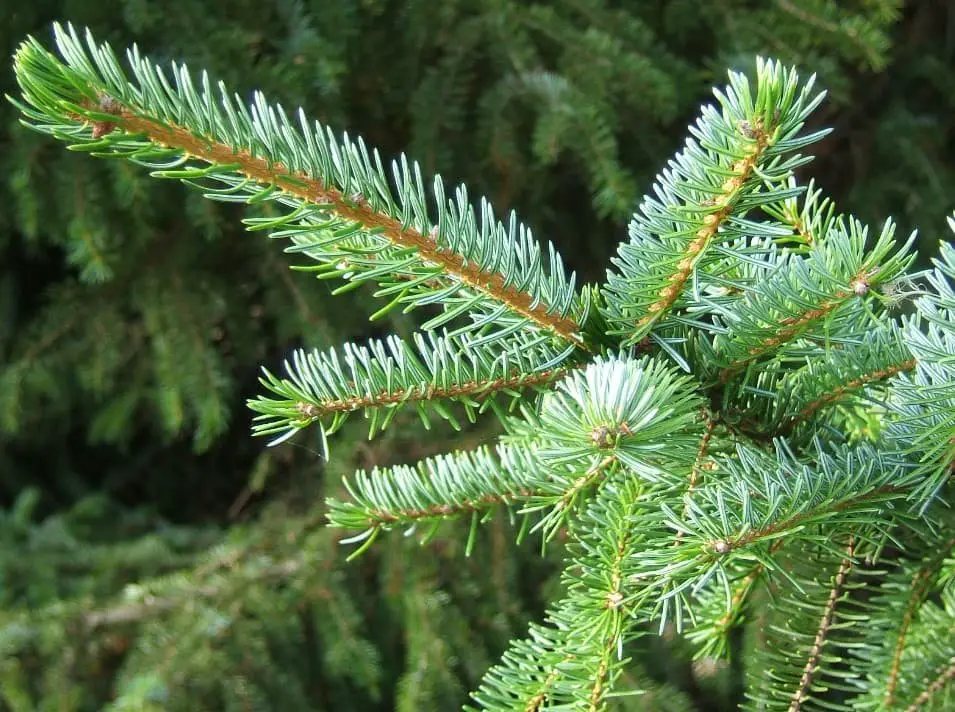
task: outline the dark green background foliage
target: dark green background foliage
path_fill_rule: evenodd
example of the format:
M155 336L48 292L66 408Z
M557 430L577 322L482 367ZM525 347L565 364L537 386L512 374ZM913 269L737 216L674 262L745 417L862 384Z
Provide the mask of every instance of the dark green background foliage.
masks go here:
M394 536L360 562L346 565L335 534L322 528L322 500L352 468L409 460L448 449L444 425L429 433L408 417L370 446L357 424L334 437L331 464L322 466L313 441L268 450L250 438L245 399L256 392L259 364L276 367L291 347L326 345L413 327L401 316L369 325L366 295L359 291L334 298L326 284L294 272L275 244L242 231L237 208L212 203L174 183L158 182L125 162L89 161L19 127L12 107L4 104L0 137L0 360L0 709L456 709L506 644L554 596L553 566L527 547L514 551L506 522L485 529L472 559L463 559L463 538L451 530L425 549ZM254 89L377 146L387 156L406 151L430 171L490 196L499 212L512 207L588 281L601 277L635 201L682 140L686 125L727 68L749 68L757 51L818 73L831 98L813 120L837 129L818 149L812 175L843 209L871 222L892 214L905 232L918 223L934 246L954 194L955 18L944 1L609 2L574 0L534 3L499 0L325 0L228 3L227 17L206 2L34 0L0 9L0 34L7 57L28 33L46 40L54 18L88 27L118 48L135 42L156 61L182 60L247 93ZM666 636L644 653L661 693L628 700L627 709L725 709L739 698L734 668L689 664L689 652ZM0 90L13 92L13 72L0 73ZM453 437L465 445L483 434L473 429Z

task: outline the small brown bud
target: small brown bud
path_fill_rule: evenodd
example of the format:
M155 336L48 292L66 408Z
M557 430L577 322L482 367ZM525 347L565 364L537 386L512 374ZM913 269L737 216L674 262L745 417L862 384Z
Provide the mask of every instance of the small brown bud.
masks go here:
M99 139L115 130L116 124L112 122L98 122L93 125L92 138L95 139Z
M718 540L712 544L712 550L716 553L722 555L728 553L731 549L730 543L724 540Z
M617 431L606 425L601 425L591 430L591 440L599 449L609 449L614 447L616 443L616 439Z
M103 93L100 97L97 107L100 112L118 115L121 113L122 108L120 104L117 100ZM92 139L99 139L115 130L116 126L115 122L104 121L93 123Z
M304 418L317 418L320 414L320 409L313 404L305 402L300 402L296 404L296 411Z

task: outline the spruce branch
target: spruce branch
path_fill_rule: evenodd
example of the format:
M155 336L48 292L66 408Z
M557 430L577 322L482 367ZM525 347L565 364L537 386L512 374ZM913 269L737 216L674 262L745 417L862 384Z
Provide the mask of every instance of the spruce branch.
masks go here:
M715 93L720 107L705 106L685 149L658 178L653 191L656 198L646 198L630 225L630 241L622 244L606 283L607 304L606 315L615 332L623 335L627 344L637 343L676 306L688 283L692 282L711 243L732 241L760 227L741 218L751 208L788 197L792 190L757 191L765 181L780 181L805 160L798 156L783 157L821 138L826 132L818 132L804 137L798 135L808 114L821 102L822 94L812 94L813 78L800 88L797 75L774 62L758 61L756 90L753 94L745 76L731 72L728 91Z
M912 495L925 508L950 478L955 467L955 357L955 273L955 248L942 242L940 258L935 261L935 269L927 277L930 289L915 301L919 317L906 320L904 326L908 347L918 360L917 368L909 374L896 376L893 403L896 416L888 426L889 437L899 448L910 454L925 482ZM955 219L950 219L950 226L955 232Z
M781 349L798 338L812 335L815 330L820 337L831 339L828 333L853 332L853 317L859 318L857 312L847 308L855 301L865 301L873 289L902 275L915 257L910 252L914 233L901 248L894 243L894 225L887 220L873 247L866 249L868 230L858 221L851 219L847 223L838 220L824 240L813 247L804 258L789 253L777 272L759 283L725 313L726 331L716 337L716 353L727 362L719 375L720 382L725 383L752 363L768 356L776 356Z
M639 522L652 504L653 492L634 478L617 476L607 483L581 517L592 525L580 529L584 533L571 547L571 560L563 576L569 587L567 594L547 615L549 626L532 625L529 638L513 642L499 665L490 670L473 696L481 710L540 710L560 707L591 712L605 709L607 692L626 661L623 651L626 644L638 636L639 608L642 595L639 587L631 585L627 572L643 535Z
M470 519L467 553L472 553L479 526L503 510L518 523L517 540L538 529L545 544L559 533L568 541L561 596L487 674L473 699L482 710L606 709L629 664L630 644L651 630L685 632L701 656L737 653L730 632L754 610L763 626L755 651L744 650L750 708L787 710L899 707L941 709L951 701L952 643L955 596L948 503L955 450L955 248L944 246L915 303L916 313L896 321L890 313L894 285L910 283L914 235L899 245L890 220L874 236L853 216L840 215L811 181L804 189L792 173L810 159L797 153L826 133L801 133L822 95L777 62L758 60L754 85L737 72L690 130L692 136L643 201L604 283L579 290L552 247L541 248L514 216L498 222L487 200L472 206L463 187L448 198L440 178L426 191L419 167L400 157L388 177L377 152L255 97L251 106L177 65L167 74L130 51L131 82L107 46L57 27L61 62L28 39L15 58L25 123L91 154L123 158L199 188L210 199L254 206L245 225L287 242L286 251L313 260L299 269L344 282L335 292L373 283L386 304L374 317L395 308L432 310L420 333L292 354L281 377L266 371L261 382L269 393L247 403L258 414L252 431L281 441L316 422L324 438L360 410L376 435L405 406L452 421L494 411L506 430L497 443L346 477L343 497L327 499L328 520L364 552L382 531L420 528L427 540L446 520ZM435 626L411 642L423 666L446 655L448 644ZM877 596L861 592L866 580L882 577ZM416 617L429 607L412 595Z
M870 384L883 382L898 374L914 369L917 363L916 359L905 359L896 361L885 367L871 370L864 372L829 391L819 395L800 410L785 423L783 432L788 432L823 408L844 400L848 397L861 391Z
M495 399L513 400L521 397L524 389L544 388L567 375L572 346L557 351L548 337L530 332L515 334L499 340L494 345L476 344L470 336L427 333L415 333L411 344L393 335L383 340L371 340L364 345L346 344L339 349L296 351L285 365L287 377L281 379L266 370L261 382L274 396L262 396L247 403L258 415L252 431L258 435L277 435L273 443L281 442L312 423L319 422L324 434L334 433L352 412L361 411L370 419L370 437L386 427L402 406L413 404L427 427L429 411L458 424L444 400L462 404L470 421L487 408L502 409Z
M792 552L785 559L786 578L776 582L773 597L779 603L766 612L767 619L760 623L760 633L765 642L748 658L747 709L798 712L810 709L849 710L849 704L827 697L828 691L845 692L853 688L842 666L865 619L852 596L863 584L849 575L857 565L856 540L851 538L839 547L822 549L810 546Z
M760 372L752 385L744 383L731 406L753 423L758 423L768 435L802 438L815 432L832 418L826 418L835 406L847 406L854 403L879 402L879 395L884 404L895 375L911 371L918 365L907 345L905 331L893 321L871 320L869 328L855 338L839 344L840 348L829 348L807 344L802 347L799 360L795 355L789 362ZM799 368L794 365L800 360L805 364Z
M916 712L927 704L951 682L955 679L955 657L953 657L950 665L942 669L938 676L932 680L925 690L905 709L905 712Z
M710 460L709 446L717 423L710 412L703 410L704 427L686 486L684 494L684 506L683 517L686 518L694 491L702 479L704 469L710 469L715 466ZM682 536L682 532L677 532L674 541L674 546L679 546Z
M930 569L923 566L914 573L909 585L910 593L904 609L902 620L898 630L897 636L892 655L891 666L885 689L883 701L886 706L893 706L901 667L901 658L907 642L907 634L931 584L934 572Z
M897 687L897 695L900 700L907 701L906 712L914 712L921 709L942 710L947 709L955 699L955 647L951 644L955 636L955 587L948 585L940 593L939 602L928 601L921 607L919 621L910 630L909 654L904 674Z
M730 567L731 571L726 578L732 583L728 597L722 586L710 584L701 591L695 602L699 623L687 631L687 639L696 645L695 657L699 659L709 657L722 657L728 655L731 648L730 631L742 621L744 612L753 591L766 578L767 566L760 562L753 564L745 561ZM766 556L772 559L787 539L780 538L773 541L767 549Z
M204 73L198 90L186 67L172 65L172 80L132 48L127 58L136 82L130 82L108 44L98 45L88 32L85 47L72 27L55 26L62 63L31 38L18 49L14 64L25 102L13 99L27 119L27 125L96 155L124 157L153 169L153 176L177 179L197 186L211 199L254 204L270 201L287 210L278 217L247 218L249 229L270 231L293 242L293 248L318 261L320 273L341 277L356 285L369 279L382 285L382 293L391 298L388 308L403 304L407 310L440 301L446 310L427 325L433 329L470 310L496 314L495 306L519 315L522 325L554 335L562 341L583 349L580 322L586 311L553 248L549 247L549 268L530 232L512 216L507 226L498 222L486 200L475 212L462 186L449 201L440 178L435 179L431 196L425 191L419 167L403 158L393 164L394 188L390 185L378 154L345 136L341 143L321 124L311 126L299 110L297 128L281 107L272 107L257 93L251 109L219 83L217 92ZM438 211L435 220L428 214L432 202Z
M792 242L796 248L810 248L828 235L837 218L834 201L823 195L822 190L815 187L815 182L811 179L804 192L787 198L777 203L769 203L761 206L762 211L781 224L788 226L792 231L792 238L779 238L777 242ZM790 177L784 185L791 189L796 189L798 185L794 177Z
M831 454L818 448L813 468L799 461L780 440L775 454L739 447L736 459L718 458L719 469L711 482L695 490L685 517L678 515L668 503L662 503L658 518L647 521L647 544L632 575L649 589L660 590L657 606L663 621L672 614L679 621L694 610L689 598L711 584L723 589L727 603L732 600L734 566L757 561L769 572L779 572L779 565L770 553L775 541L798 535L801 541L827 547L830 541L848 528L873 527L875 522L888 524L895 517L905 522L905 512L896 513L892 504L907 498L906 484L913 481L902 464L885 457L871 447L842 448ZM672 546L672 532L680 533L678 545Z
M846 550L846 556L841 561L833 579L829 595L823 610L819 625L808 652L807 661L796 690L792 695L788 712L801 712L803 705L810 696L814 680L822 664L823 649L827 642L834 620L836 606L843 593L843 588L853 563L854 540L850 537Z
M462 452L425 459L413 466L401 465L389 468L375 468L369 473L360 471L344 482L351 500L327 499L329 525L361 532L346 542L372 541L380 531L399 526L431 524L430 535L434 534L442 521L470 515L472 531L468 548L473 544L475 527L490 516L493 510L501 505L511 508L512 516L516 505L538 493L542 477L531 474L539 470L539 465L527 451L499 445L494 451L484 446L472 452Z
M911 691L910 684L913 680L909 674L913 659L920 659L925 652L919 645L921 620L924 607L936 594L946 558L951 555L955 539L940 541L930 536L923 544L926 554L919 559L903 560L879 582L878 590L868 603L868 621L859 645L855 646L851 667L854 672L855 683L861 692L858 704L859 709L898 709L900 695L909 700L918 693ZM944 662L944 645L941 657Z
M434 520L483 511L496 504L522 501L521 514L547 510L535 528L543 529L545 541L553 537L570 515L621 468L647 482L679 481L693 461L700 400L686 387L687 379L658 361L598 357L587 369L570 373L543 397L540 416L518 427L493 454L486 450L422 461L417 468L403 466L359 475L347 485L353 502L330 502L329 520L335 525L364 531L359 538L374 537L380 529L425 520Z

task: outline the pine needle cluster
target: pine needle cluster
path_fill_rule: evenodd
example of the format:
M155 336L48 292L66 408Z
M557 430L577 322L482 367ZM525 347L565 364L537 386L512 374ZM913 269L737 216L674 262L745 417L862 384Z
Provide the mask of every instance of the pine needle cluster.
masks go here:
M676 632L691 642L701 665L738 655L745 673L748 710L868 709L945 710L955 701L955 524L949 509L955 441L955 249L943 243L931 271L912 272L914 236L899 240L891 220L875 230L840 212L811 184L801 185L794 172L810 160L803 151L827 133L804 129L824 94L779 62L760 59L751 75L732 71L639 206L602 284L579 285L553 246L539 242L513 214L499 219L488 201L424 176L419 165L403 157L387 166L376 149L256 96L251 103L178 64L165 71L131 49L124 69L110 47L58 26L59 59L30 38L15 54L24 123L66 142L70 149L142 165L155 177L183 181L213 200L275 207L271 216L246 218L249 230L266 232L313 273L344 291L369 285L382 304L375 317L397 310L422 314L419 334L290 355L281 374L264 371L253 431L277 444L312 426L325 438L359 413L376 435L403 409L456 424L490 413L502 424L501 437L474 450L437 456L413 465L360 471L346 481L348 498L328 501L328 523L346 531L356 557L391 530L417 533L424 542L450 519L469 521L468 554L486 522L503 517L513 521L517 540L532 538L544 547L566 540L563 596L490 669L471 699L476 710L606 709L643 687L624 675L628 660L656 632Z

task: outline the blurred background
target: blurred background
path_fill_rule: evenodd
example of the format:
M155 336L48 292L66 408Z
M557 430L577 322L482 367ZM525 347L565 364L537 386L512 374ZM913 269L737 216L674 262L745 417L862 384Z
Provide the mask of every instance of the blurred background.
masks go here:
M289 349L412 331L416 323L400 315L372 325L369 290L330 299L330 285L292 271L279 246L241 228L242 209L205 200L179 184L155 181L133 165L89 159L21 127L12 105L0 109L0 710L457 710L504 648L559 594L557 553L541 558L533 540L517 547L506 519L483 526L474 555L465 558L463 529L450 524L426 548L399 533L384 537L360 560L348 564L340 532L323 529L323 498L340 492L342 474L473 445L492 433L493 424L424 430L414 415L397 419L384 437L369 443L359 418L331 440L331 462L322 464L313 432L275 449L251 438L246 399L257 394L259 367L278 369ZM811 121L834 129L807 170L840 207L873 224L894 215L904 236L918 225L923 261L934 251L955 202L955 15L945 0L602 1L418 0L167 0L4 0L0 5L0 37L7 58L28 33L50 46L54 19L88 27L119 50L134 42L160 64L174 60L207 70L242 94L256 90L378 147L387 158L406 151L424 167L490 198L500 213L513 208L541 237L554 241L584 282L600 280L639 197L685 138L685 128L729 68L751 71L755 54L771 55L818 75L830 98ZM691 650L666 634L638 651L626 684L644 684L652 693L617 703L620 710L729 710L739 702L739 662L691 661ZM0 77L2 92L17 93L9 59Z

